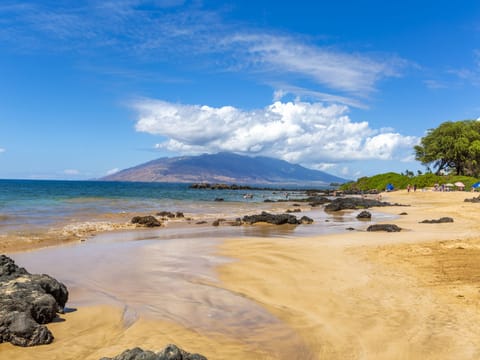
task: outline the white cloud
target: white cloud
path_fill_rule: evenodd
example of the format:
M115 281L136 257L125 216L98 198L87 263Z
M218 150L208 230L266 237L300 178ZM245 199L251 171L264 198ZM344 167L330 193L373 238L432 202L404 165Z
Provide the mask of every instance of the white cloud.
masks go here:
M391 57L387 59L377 60L364 55L347 53L330 48L312 45L291 36L285 36L258 34L238 34L224 39L225 43L239 47L248 53L248 62L251 66L260 68L265 71L288 72L303 76L329 88L335 90L345 91L352 94L365 96L375 90L376 81L386 77L398 76L398 69L406 65L407 61L397 58Z
M66 169L62 172L66 175L78 175L81 173L78 170L74 169Z
M114 168L112 169L107 171L106 174L107 176L110 175L114 174L120 171L120 169L118 168Z
M2 153L6 151L6 149L2 148L0 148L0 153Z
M318 167L327 164L356 160L377 159L381 160L402 159L412 152L412 147L419 141L415 136L404 136L389 129L372 130L367 122L353 122L348 115L348 107L341 105L324 105L320 103L294 102L276 102L262 109L247 111L228 106L217 108L208 106L176 104L158 100L145 99L132 104L138 114L135 130L165 137L164 141L157 144L157 148L183 154L208 153L227 151L271 156L306 165Z

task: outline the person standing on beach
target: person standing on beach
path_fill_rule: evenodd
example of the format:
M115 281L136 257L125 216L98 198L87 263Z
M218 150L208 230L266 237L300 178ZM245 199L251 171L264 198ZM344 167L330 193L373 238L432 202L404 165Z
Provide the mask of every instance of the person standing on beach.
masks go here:
M409 183L407 186L407 192L410 192L411 186Z
M414 183L413 188L413 189L415 193L417 189L417 185L415 184Z

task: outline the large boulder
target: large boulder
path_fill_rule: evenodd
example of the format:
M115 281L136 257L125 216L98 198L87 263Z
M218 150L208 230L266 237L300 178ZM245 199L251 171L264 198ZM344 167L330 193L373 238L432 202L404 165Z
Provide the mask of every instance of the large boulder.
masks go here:
M161 351L157 353L152 351L144 350L138 347L124 351L123 353L112 358L104 357L99 360L207 360L207 358L202 355L198 354L192 354L187 352L173 344L170 344Z
M44 325L55 319L58 313L63 313L65 305L68 299L68 291L65 285L45 274L40 275L28 273L25 269L17 266L12 259L4 255L0 255L0 343L7 342L20 346L29 346L52 343L53 335Z

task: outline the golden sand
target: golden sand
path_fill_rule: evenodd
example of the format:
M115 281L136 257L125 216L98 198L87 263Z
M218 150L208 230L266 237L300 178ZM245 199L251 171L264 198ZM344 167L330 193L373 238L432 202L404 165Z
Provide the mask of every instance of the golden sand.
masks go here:
M114 307L86 307L62 316L66 321L48 325L56 337L54 344L26 349L4 344L0 345L0 359L95 359L120 353L124 349L136 346L156 350L174 342L188 351L202 353L210 359L473 359L480 358L480 243L478 213L480 205L462 201L476 195L463 192L398 192L384 194L384 200L412 205L408 207L390 207L377 210L394 214L407 213L391 221L404 229L399 233L372 233L357 231L342 234L304 238L256 238L225 241L217 251L237 260L219 267L220 286L252 300L279 318L302 339L304 346L288 349L289 339L283 338L272 329L269 341L285 350L284 355L269 356L259 348L222 334L200 333L166 321L141 319L128 326L124 324L121 310ZM452 217L455 223L437 224L419 224L420 220L435 219L446 216Z

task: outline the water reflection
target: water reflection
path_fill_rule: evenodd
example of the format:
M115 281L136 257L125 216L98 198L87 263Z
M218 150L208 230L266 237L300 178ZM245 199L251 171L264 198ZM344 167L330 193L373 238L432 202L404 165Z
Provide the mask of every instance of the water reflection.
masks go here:
M63 247L13 255L15 261L33 272L49 273L68 285L71 294L68 306L81 308L86 305L113 304L125 307L125 320L127 324L134 322L140 316L170 320L198 331L209 333L218 333L238 339L251 346L269 352L279 359L290 359L301 349L306 355L306 359L313 358L303 340L289 327L256 303L243 296L221 288L215 273L215 267L230 260L214 255L215 247L219 241L206 238L183 238L185 239L94 242L81 245ZM278 339L288 339L287 343Z

